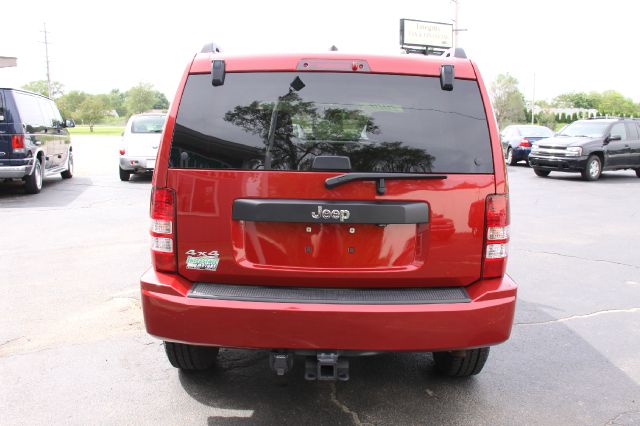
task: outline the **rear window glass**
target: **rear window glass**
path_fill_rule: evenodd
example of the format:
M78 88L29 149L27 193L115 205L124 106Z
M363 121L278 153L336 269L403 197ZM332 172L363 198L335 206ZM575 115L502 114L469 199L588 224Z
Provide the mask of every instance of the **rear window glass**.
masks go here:
M164 124L166 117L164 116L141 116L133 119L131 127L131 133L161 133L163 129Z
M477 82L456 79L453 91L442 91L439 78L430 77L310 72L306 73L228 73L223 86L212 87L210 75L190 75L186 84L177 116L170 157L170 166L176 168L310 171L314 157L321 155L348 156L355 172L456 173L492 173L493 166L487 121Z

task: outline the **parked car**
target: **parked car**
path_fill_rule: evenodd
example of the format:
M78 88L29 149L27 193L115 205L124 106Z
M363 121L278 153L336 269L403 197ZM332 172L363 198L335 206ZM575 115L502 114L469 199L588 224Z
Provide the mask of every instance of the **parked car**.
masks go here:
M533 143L545 138L552 137L554 134L552 130L544 126L534 125L509 125L501 133L501 140L505 159L508 165L516 165L519 161L524 161L528 163L529 154Z
M640 121L636 119L606 119L598 118L575 121L564 128L554 137L538 142L533 146L529 159L532 168L538 176L545 177L549 175L551 171L568 172L579 172L585 180L594 181L599 179L603 171L609 171L631 169L635 170L637 176L640 177Z
M120 148L119 171L119 176L122 181L128 181L133 173L146 173L153 172L155 167L157 150L160 143L161 134L166 120L166 114L156 113L147 113L132 115L126 125L122 137L122 147Z
M141 278L142 303L147 333L163 340L170 364L185 371L211 368L220 347L270 350L269 365L279 376L290 370L296 356L305 356L305 377L310 380L347 380L349 357L388 351L433 351L436 369L449 376L469 376L482 371L491 346L506 341L511 333L517 286L506 273L509 215L506 171L489 96L475 64L459 50L440 56L342 54L229 56L219 53L199 53L189 66L174 98L161 143L152 183L151 210L152 265Z
M24 180L25 193L34 194L41 192L43 178L60 174L64 180L73 177L73 155L70 137L67 128L75 125L72 120L63 120L58 109L53 100L38 94L18 89L0 88L0 179L13 180Z

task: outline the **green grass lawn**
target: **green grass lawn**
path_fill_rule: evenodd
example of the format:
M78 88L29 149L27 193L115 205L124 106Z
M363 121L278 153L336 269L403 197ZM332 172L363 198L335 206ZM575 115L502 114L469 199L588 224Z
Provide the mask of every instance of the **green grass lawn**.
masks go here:
M93 127L93 132L90 132L89 126L79 125L75 127L68 129L71 135L97 135L116 136L120 136L124 129L124 126L101 126L97 125Z

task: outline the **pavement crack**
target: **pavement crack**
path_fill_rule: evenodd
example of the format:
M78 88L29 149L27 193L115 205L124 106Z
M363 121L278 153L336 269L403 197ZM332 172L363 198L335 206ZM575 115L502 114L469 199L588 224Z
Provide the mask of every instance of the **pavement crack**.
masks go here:
M5 341L1 343L0 342L0 347L1 347L15 341L20 339L24 337L25 336L18 336L20 337L13 338Z
M640 411L636 410L633 410L629 411L623 412L617 415L606 423L605 422L605 426L619 425L628 424L633 423L633 419L630 423L627 422L623 423L618 423L619 420L623 417L628 415L639 414L640 414Z
M565 254L561 253L546 251L542 251L522 249L513 249L516 251L521 251L529 253L540 254L545 254L558 256L576 259L587 261L607 263L616 265L629 267L637 269L640 269L640 265L629 264L610 260L602 259L595 259L578 256Z
M586 314L578 315L574 315L567 317L552 320L537 322L520 322L514 323L514 325L523 326L538 325L542 325L565 322L574 320L594 317L607 314L618 313L631 313L640 312L640 307L633 307L635 308L623 309L611 309L598 311Z
M332 402L345 413L351 416L353 423L358 426L369 425L369 423L363 423L360 418L357 412L353 411L347 406L340 401L337 397L337 391L335 383L330 383L331 391L330 397Z

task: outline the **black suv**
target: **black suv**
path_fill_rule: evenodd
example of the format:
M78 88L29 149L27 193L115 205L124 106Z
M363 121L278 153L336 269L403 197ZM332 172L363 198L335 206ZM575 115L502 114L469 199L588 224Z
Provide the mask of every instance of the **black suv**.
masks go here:
M41 95L17 89L0 88L0 179L22 179L25 183L25 192L34 194L41 192L43 177L60 173L65 180L73 176L73 158L69 133L66 127L74 127L73 120L64 121L55 103L50 99Z
M537 176L548 176L551 171L572 172L580 172L585 180L592 181L599 179L602 171L630 169L635 170L637 176L640 177L640 121L634 119L597 118L575 121L564 128L554 137L545 139L534 145L529 156L529 162Z

